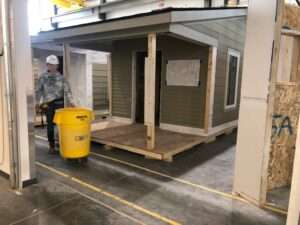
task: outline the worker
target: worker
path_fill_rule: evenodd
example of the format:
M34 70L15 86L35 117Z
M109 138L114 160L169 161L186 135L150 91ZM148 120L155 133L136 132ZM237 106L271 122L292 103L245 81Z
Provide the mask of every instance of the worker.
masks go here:
M58 70L59 62L58 57L54 55L51 55L46 58L47 72L44 73L39 77L36 89L36 102L37 100L36 108L37 110L41 109L46 112L47 122L47 134L49 145L49 154L56 154L57 152L55 148L55 134L54 129L55 125L53 121L56 110L64 107L65 104L64 99L65 96L69 107L74 107L74 103L69 83L65 79L62 74Z

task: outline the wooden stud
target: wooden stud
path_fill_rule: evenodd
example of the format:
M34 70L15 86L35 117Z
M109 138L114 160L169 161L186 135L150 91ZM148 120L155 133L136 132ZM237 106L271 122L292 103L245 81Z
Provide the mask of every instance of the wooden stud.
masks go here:
M157 160L157 158L151 157L153 156L145 155L145 159L150 160Z
M210 48L209 46L208 66L207 80L206 87L206 98L205 107L204 126L204 130L207 134L209 130L212 126L213 107L214 99L214 92L215 80L216 66L217 52L217 48L212 46Z
M163 159L165 162L169 162L169 163L173 162L173 156L170 156L166 157Z
M278 0L277 5L277 20L275 24L274 32L273 53L271 65L270 76L269 95L267 109L267 117L265 127L266 125L265 131L263 151L264 152L262 169L261 180L260 193L259 204L263 205L266 203L268 184L268 171L271 149L271 144L273 116L275 98L275 94L277 77L279 60L279 56L281 40L281 29L282 31L284 8L285 4L284 0Z
M300 72L299 74L300 66L300 51L299 53L300 45L300 41L299 37L294 37L293 48L293 53L291 65L292 65L291 74L291 80L289 81L295 82L299 84L300 82Z
M212 137L207 138L204 143L207 144L211 143L215 141L216 141L216 136L212 136Z
M63 73L65 74L63 74L66 79L68 79L70 74L69 75L70 62L71 58L70 60L70 48L69 44L63 44Z
M287 225L298 225L299 221L300 203L300 152L300 120L298 120L298 130L297 135L296 146L294 162L293 170L292 183L290 195L289 206L288 210Z
M234 129L235 128L230 128L232 129L228 129L224 131L225 136L226 135L229 135L233 133Z
M113 150L113 147L109 145L104 145L104 150L110 151Z
M155 33L152 33L148 34L148 56L145 61L145 108L144 106L145 114L145 124L147 127L147 135L146 140L148 149L154 149L155 147L155 87L156 81L155 83L156 73L156 35Z
M69 73L70 71L69 72L70 64L70 59L71 61L70 56L71 58L70 51L70 45L68 44L63 44L63 74L66 80L68 80L70 75ZM65 100L65 106L68 106L69 105L69 101L68 103L67 100L66 96L64 96Z
M109 105L109 115L111 118L112 114L112 56L110 53L107 57L107 61L108 69L107 73L108 89Z

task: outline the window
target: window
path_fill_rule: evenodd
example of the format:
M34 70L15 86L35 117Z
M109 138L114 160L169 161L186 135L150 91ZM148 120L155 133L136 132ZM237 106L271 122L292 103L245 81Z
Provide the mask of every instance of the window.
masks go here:
M240 53L237 51L230 49L228 50L227 67L226 83L225 96L225 109L235 108L237 103L238 82L239 79Z

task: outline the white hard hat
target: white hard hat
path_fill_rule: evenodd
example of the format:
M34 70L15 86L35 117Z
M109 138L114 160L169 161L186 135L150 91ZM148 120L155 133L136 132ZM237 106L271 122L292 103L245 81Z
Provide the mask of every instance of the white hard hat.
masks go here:
M48 56L46 59L46 63L56 65L60 64L59 63L59 61L57 57L58 56L52 55Z

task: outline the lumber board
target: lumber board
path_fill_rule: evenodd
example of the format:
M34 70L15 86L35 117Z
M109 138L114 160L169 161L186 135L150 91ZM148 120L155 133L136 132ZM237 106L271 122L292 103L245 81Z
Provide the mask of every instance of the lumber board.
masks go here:
M300 188L300 178L299 180L300 174L300 121L298 117L297 135L296 142L295 158L293 166L293 170L294 172L292 178L292 184L291 188L289 204L287 220L287 225L297 225L299 224L299 220L300 200L299 190Z
M148 57L146 58L145 65L145 109L144 107L145 113L145 124L147 127L147 138L146 136L147 144L147 148L150 149L154 149L155 147L155 105L156 71L156 48L157 42L155 33L149 33L148 36Z
M204 125L204 129L207 134L209 130L212 126L213 107L214 101L214 94L215 80L216 68L217 48L215 47L211 47L209 48L208 65L207 79L206 88L206 95L205 110Z

